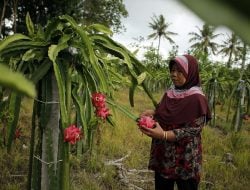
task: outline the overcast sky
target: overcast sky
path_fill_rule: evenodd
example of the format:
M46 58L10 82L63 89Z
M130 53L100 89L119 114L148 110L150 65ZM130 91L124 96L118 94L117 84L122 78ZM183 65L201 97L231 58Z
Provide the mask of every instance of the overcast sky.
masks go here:
M179 47L179 54L185 53L190 46L189 42L190 36L188 33L193 32L198 32L197 26L200 29L204 23L201 19L190 10L175 0L123 0L129 15L128 17L122 20L124 25L126 29L126 32L114 36L114 39L122 44L127 46L130 50L134 49L128 45L136 41L133 39L141 36L146 39L145 45L149 45L153 42L154 47L157 47L158 40L147 40L147 36L154 32L149 26L149 24L152 20L153 15L159 16L161 13L166 18L166 22L170 23L168 30L179 34L176 36L172 36L172 38ZM165 59L168 54L168 51L172 49L167 40L162 40L160 52L164 57ZM225 28L219 27L216 33L229 33L229 31ZM138 53L142 55L142 52Z

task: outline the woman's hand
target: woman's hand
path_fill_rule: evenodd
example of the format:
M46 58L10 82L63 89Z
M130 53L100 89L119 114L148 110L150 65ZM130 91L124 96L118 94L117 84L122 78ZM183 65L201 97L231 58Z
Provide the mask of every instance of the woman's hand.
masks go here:
M142 127L144 126L138 128L143 132L141 133L143 133L150 137L158 139L163 139L164 137L164 132L162 128L161 127L157 121L156 123L156 127L152 128Z

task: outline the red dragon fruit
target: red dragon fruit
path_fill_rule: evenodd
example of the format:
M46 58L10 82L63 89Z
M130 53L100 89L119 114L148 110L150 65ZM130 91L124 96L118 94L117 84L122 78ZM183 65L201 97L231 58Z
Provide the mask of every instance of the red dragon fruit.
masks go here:
M141 127L154 128L156 122L155 121L152 117L148 116L143 116L139 118L138 121L137 120L139 126Z
M102 108L97 109L95 113L96 113L96 116L100 117L102 119L106 119L110 114L109 109L105 107L100 107Z
M105 107L106 98L104 94L96 92L97 93L93 93L92 96L92 103L96 108L100 108Z
M76 127L75 125L70 125L70 126L64 129L64 140L65 142L69 142L71 144L77 144L75 143L81 139L81 129Z

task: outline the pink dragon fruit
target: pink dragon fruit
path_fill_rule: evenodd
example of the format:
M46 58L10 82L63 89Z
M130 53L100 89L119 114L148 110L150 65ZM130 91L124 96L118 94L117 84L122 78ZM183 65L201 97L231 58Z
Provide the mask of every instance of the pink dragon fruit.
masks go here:
M96 113L96 116L101 118L102 119L106 119L110 114L109 109L105 107L100 107L102 108L97 109L95 113Z
M100 108L105 107L106 98L104 94L96 92L97 93L93 93L92 96L92 103L97 109Z
M76 127L75 125L70 125L70 126L64 129L64 142L69 142L71 144L77 144L75 143L81 139L81 129Z
M156 122L155 121L152 117L148 116L143 116L139 118L138 121L138 125L141 127L154 128Z

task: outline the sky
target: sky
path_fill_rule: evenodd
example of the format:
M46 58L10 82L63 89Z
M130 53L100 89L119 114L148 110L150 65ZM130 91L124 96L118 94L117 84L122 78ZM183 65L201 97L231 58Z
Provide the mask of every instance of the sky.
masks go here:
M198 28L202 28L204 21L202 20L190 10L176 0L123 0L129 15L127 18L121 20L127 30L121 34L115 34L113 38L120 43L126 46L131 51L136 50L130 45L134 42L136 42L135 38L144 37L145 41L142 45L150 46L153 42L153 45L156 49L158 41L152 39L148 40L147 37L148 35L153 33L153 30L149 27L149 23L152 22L152 18L154 15L159 16L161 13L165 18L166 22L171 24L168 29L170 31L179 34L171 37L179 47L179 54L183 54L186 53L191 44L188 42L191 36L187 34L191 32L198 32ZM162 40L161 44L160 53L167 59L168 53L172 48L172 47L167 40ZM223 27L216 28L215 33L223 33L225 34L223 38L231 32L228 29ZM144 50L140 48L138 56L142 56ZM217 40L223 40L222 38Z

